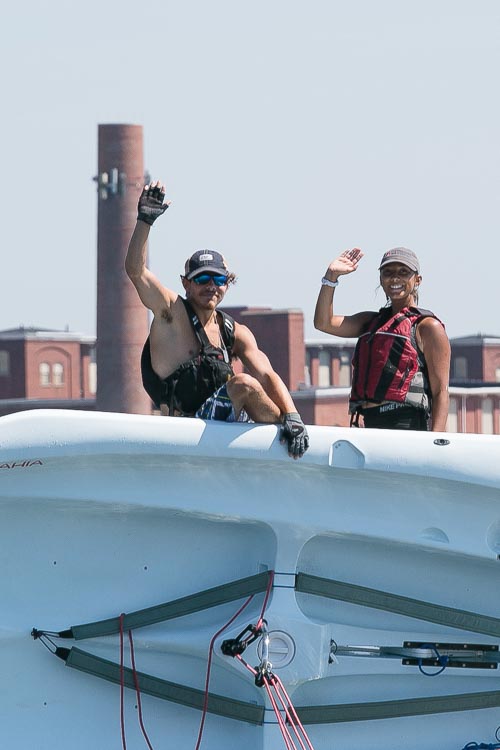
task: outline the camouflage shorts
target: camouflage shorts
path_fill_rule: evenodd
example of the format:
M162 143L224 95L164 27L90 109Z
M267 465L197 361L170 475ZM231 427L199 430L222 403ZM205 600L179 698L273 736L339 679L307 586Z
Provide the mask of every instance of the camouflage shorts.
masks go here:
M197 418L208 420L215 420L229 422L248 422L252 421L244 409L236 418L233 405L228 395L226 385L224 384L202 404L195 414Z

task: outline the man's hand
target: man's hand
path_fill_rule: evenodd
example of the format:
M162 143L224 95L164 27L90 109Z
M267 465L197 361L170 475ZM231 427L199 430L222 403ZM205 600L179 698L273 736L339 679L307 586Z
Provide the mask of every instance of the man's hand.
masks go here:
M288 444L288 454L295 459L302 457L309 446L309 437L305 426L299 414L295 412L285 414L280 434L280 442Z
M144 186L143 190L139 199L138 206L138 213L137 220L143 221L149 225L153 224L155 220L165 212L170 204L169 200L164 203L165 193L165 187L159 182Z

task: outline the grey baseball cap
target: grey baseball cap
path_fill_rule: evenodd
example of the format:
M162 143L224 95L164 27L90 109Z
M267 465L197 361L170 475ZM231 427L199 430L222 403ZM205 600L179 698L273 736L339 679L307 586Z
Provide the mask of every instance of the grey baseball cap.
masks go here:
M405 265L415 272L420 274L420 266L418 258L412 250L402 247L396 247L398 248L393 248L385 252L380 263L379 270L386 265L399 262Z

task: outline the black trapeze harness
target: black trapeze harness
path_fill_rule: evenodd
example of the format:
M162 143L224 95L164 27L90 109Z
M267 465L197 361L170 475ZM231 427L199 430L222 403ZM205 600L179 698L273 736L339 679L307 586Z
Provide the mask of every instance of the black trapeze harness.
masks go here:
M141 358L141 369L143 386L157 408L164 404L168 405L169 415L193 416L201 405L234 374L231 364L234 341L234 319L222 311L216 311L222 318L219 327L221 334L221 349L212 345L195 312L188 301L181 297L194 332L200 344L200 351L196 356L183 363L173 373L161 380L152 367L149 335L144 345Z

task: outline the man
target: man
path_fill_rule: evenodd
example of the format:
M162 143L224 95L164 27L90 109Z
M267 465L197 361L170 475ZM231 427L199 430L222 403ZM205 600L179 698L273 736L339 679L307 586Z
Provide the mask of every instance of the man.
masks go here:
M268 358L258 347L255 338L249 329L217 310L235 276L229 272L223 256L214 251L204 250L194 253L185 264L185 271L181 279L187 299L162 285L146 265L146 244L152 224L169 206L163 185L159 181L145 186L139 199L137 223L130 242L125 265L127 274L135 286L142 302L154 315L148 340L141 361L144 386L161 412L173 416L189 416L226 421L253 421L263 423L282 423L281 442L287 442L290 457L300 458L308 448L308 434L284 383L272 367ZM248 372L234 375L230 364L233 358L239 358Z

